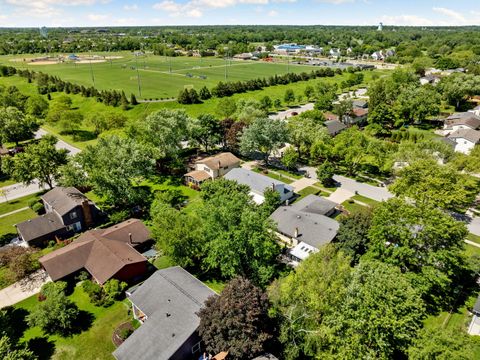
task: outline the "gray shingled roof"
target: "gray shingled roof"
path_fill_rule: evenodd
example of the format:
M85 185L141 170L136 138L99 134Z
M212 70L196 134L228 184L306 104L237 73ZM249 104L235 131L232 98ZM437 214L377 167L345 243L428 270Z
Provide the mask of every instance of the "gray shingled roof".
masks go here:
M77 189L73 187L56 187L45 194L41 197L43 201L49 204L61 217L78 206L84 201L89 199ZM93 204L92 201L88 203Z
M309 195L291 205L293 209L309 213L319 214L320 215L324 215L332 211L338 204L332 201L325 198L314 195Z
M249 186L251 191L255 192L259 194L263 194L266 188L272 188L272 185L284 185L286 189L293 191L292 187L280 181L266 176L252 171L241 168L235 168L228 172L224 177L225 179L237 181L239 184L243 184Z
M458 130L453 132L448 135L449 139L458 138L462 138L467 140L470 141L475 144L480 143L480 131L469 129L460 129Z
M16 225L17 229L23 240L28 242L33 240L53 233L65 228L65 226L60 218L57 214L53 213L48 213L37 217L33 219L22 222Z
M338 120L328 120L324 122L325 127L326 125L327 130L330 135L334 135L347 128L347 126Z
M323 245L332 241L336 236L338 231L339 225L337 221L323 215L298 210L290 206L282 206L276 210L270 217L277 225L277 229L280 233L303 242L318 249ZM298 229L298 236L295 236L296 229Z
M196 314L201 308L206 300L216 294L201 282L181 267L177 266L157 271L140 286L130 290L129 300L134 304L147 316L147 320L119 347L112 353L117 360L168 360L198 328L200 320Z

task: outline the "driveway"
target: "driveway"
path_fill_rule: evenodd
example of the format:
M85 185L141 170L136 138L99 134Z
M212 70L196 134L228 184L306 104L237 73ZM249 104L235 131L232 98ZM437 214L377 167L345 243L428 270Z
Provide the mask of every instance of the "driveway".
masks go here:
M360 195L364 196L377 201L382 201L390 199L395 196L385 187L380 187L374 186L356 181L356 180L339 175L334 175L333 179L338 183L340 188L347 190L354 193L356 192ZM316 174L316 168L307 166L299 169L300 171L304 171L309 174L310 178L317 179Z
M0 308L1 308L13 305L27 298L40 292L41 287L46 283L51 281L51 280L47 273L44 270L40 270L33 274L27 279L22 280L10 286L0 290Z
M290 184L294 189L295 192L297 193L302 190L310 186L314 185L317 181L317 180L309 178L302 178L298 180L297 180Z
M57 149L65 149L69 151L69 155L74 155L80 152L81 151L80 149L69 144L62 140L58 139L56 146ZM35 133L35 139L38 139L48 134L50 134L45 130L41 128Z
M294 108L293 108L270 115L269 118L275 120L284 120L294 115L291 114L295 113L299 114L314 109L314 103L307 103L307 104Z
M346 201L353 197L355 193L345 189L340 188L328 196L327 199L332 201L338 204L341 204Z

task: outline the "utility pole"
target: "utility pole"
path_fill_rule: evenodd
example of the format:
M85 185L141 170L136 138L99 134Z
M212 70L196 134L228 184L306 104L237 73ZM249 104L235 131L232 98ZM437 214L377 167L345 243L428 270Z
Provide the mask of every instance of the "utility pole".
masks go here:
M136 66L137 78L139 94L140 99L142 97L141 92L141 84L139 71L138 66L138 56L136 56Z
M93 82L93 86L95 89L95 80L94 76L92 63L91 60L91 50L90 53L90 57L89 62L91 74L92 82Z

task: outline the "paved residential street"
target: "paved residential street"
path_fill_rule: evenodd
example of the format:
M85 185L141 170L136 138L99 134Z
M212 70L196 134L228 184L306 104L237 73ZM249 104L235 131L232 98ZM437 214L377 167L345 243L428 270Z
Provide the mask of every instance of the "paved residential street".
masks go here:
M307 104L300 106L296 108L293 108L270 115L269 118L275 120L283 120L292 116L293 116L292 113L296 113L298 114L302 113L306 111L313 110L314 106L314 103L307 103Z
M47 273L43 270L39 270L37 273L32 274L30 278L23 280L1 290L0 291L0 308L1 308L13 305L29 297L38 293L43 285L51 280Z
M395 196L384 187L379 187L364 183L359 182L353 179L348 178L344 176L338 175L334 175L333 179L340 184L339 188L344 189L353 193L357 192L358 194L369 198L378 201L382 201L390 199ZM310 178L317 179L316 174L316 168L305 166L307 167L302 167L298 170L304 171L309 174Z
M80 152L81 151L80 149L69 144L64 141L59 139L56 145L57 150L58 149L66 149L70 151L69 155L74 155ZM41 128L35 133L35 139L38 139L49 133L47 131Z

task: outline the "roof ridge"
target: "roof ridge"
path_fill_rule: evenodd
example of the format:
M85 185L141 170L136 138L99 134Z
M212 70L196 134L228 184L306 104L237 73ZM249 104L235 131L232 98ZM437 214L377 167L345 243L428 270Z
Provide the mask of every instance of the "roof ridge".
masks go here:
M201 307L204 305L201 303L190 294L177 284L177 283L166 276L164 276L162 272L159 272L160 277L161 276L171 284L178 290L186 296L196 304L200 306ZM189 275L193 277L190 273Z

